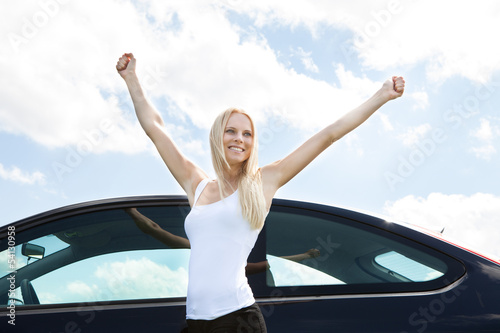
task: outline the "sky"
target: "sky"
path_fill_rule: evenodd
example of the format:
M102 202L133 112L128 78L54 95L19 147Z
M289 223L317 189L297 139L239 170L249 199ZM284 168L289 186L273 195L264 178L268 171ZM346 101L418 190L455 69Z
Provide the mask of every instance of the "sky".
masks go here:
M385 80L396 74L405 77L406 90L402 98L387 103L365 123L333 145L277 193L276 197L322 203L363 211L439 230L446 228L443 234L473 248L500 257L498 242L500 218L500 115L497 108L500 103L500 46L491 38L491 31L500 31L500 3L496 1L327 1L254 1L232 0L209 1L113 0L86 1L56 0L25 1L0 3L0 184L0 226L54 208L97 199L139 195L183 193L138 125L125 84L115 70L116 61L124 52L132 52L137 59L137 71L146 92L165 120L167 129L183 153L213 176L207 134L215 116L229 107L242 107L255 118L260 147L258 160L262 166L285 157L308 138L374 94Z

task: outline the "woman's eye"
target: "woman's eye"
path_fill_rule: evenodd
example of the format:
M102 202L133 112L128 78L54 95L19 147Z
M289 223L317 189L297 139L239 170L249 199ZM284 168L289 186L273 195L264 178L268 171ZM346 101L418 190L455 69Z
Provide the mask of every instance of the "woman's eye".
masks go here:
M246 136L247 136L251 137L251 133L248 132L243 134Z
M226 133L234 133L234 130L230 129L226 130Z

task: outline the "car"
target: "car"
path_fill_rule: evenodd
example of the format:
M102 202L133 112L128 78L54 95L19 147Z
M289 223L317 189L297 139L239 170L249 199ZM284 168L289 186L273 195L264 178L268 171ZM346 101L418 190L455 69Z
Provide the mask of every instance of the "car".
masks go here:
M249 264L267 263L259 270L247 271L248 279L270 332L500 332L500 264L498 260L480 254L446 240L442 235L408 224L392 222L372 215L332 206L292 200L274 199L264 227L248 260ZM132 208L180 239L185 238L184 219L190 210L187 197L166 195L114 198L76 204L52 210L0 227L0 302L5 305L0 309L0 332L90 332L180 332L185 330L185 309L189 247L159 241L143 231L130 215ZM253 328L242 325L240 332L251 332Z

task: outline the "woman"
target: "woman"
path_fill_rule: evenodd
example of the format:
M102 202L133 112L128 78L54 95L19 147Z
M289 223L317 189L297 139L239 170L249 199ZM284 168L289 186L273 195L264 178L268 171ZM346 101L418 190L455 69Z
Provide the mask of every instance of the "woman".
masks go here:
M262 228L276 191L290 180L331 144L360 125L385 103L402 95L404 91L404 80L400 77L394 77L383 84L382 88L364 103L318 133L285 158L260 168L257 164L257 139L253 122L249 115L240 109L228 109L217 117L210 132L210 144L213 163L217 178L211 181L205 172L183 155L166 132L162 118L145 96L135 72L136 60L132 54L123 54L115 66L127 84L139 122L156 147L169 170L186 193L192 209L185 221L185 227L191 248L187 302L187 319L189 332L234 332L241 330L259 332L266 332L264 319L255 301L245 275L246 260Z

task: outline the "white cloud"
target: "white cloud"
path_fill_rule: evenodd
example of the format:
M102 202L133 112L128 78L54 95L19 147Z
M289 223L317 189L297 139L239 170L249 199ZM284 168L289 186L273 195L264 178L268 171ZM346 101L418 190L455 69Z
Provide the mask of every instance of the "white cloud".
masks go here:
M239 106L248 110L259 120L274 114L285 114L291 125L306 129L316 129L336 119L378 89L378 85L365 77L359 78L339 65L336 70L340 83L339 87L297 73L281 64L265 39L254 31L246 31L230 21L221 7L211 2L178 1L174 2L155 1L141 2L134 6L131 2L108 0L100 2L98 12L92 2L70 2L62 5L49 16L37 1L12 2L9 19L0 26L1 34L17 35L22 42L12 43L0 51L0 96L3 102L0 108L0 130L24 135L46 147L80 146L91 147L91 152L98 153L109 151L136 152L148 149L148 140L137 125L124 84L114 68L117 58L124 52L133 51L138 60L138 72L149 95L155 100L167 100L173 110L186 115L198 127L208 129L216 114L230 106ZM32 27L33 17L45 12L48 18L47 23ZM275 2L273 12L287 8ZM306 65L314 71L314 63L306 61ZM303 1L304 9L316 10ZM200 145L186 144L186 150ZM189 142L189 138L180 138L179 142ZM89 136L97 138L96 143L90 141Z
M313 52L308 52L304 51L301 47L299 47L295 50L293 50L293 53L297 55L300 59L306 70L310 71L314 73L318 73L319 71L318 67L317 66L314 62L311 56Z
M356 77L352 72L345 69L344 65L340 64L336 66L335 74L341 84L342 90L340 93L343 91L347 92L352 91L356 91L364 97L367 97L372 94L376 92L381 86L382 82L375 82L365 76L361 77Z
M148 45L149 33L144 27L145 23L130 4L113 1L100 1L100 9L96 12L93 3L69 2L47 11L40 1L26 1L9 5L9 15L1 28L3 34L10 34L11 42L0 50L0 67L3 74L0 84L2 103L0 107L0 130L24 135L45 146L54 147L79 144L84 141L86 132L100 130L101 121L107 121L114 125L113 133L103 133L104 139L95 151L116 150L115 142L120 142L119 148L133 150L141 141L140 133L123 117L116 100L104 92L117 90L119 82L114 65L121 50L134 47L154 52ZM112 16L114 24L110 24L110 16L112 12L121 14ZM12 42L13 35L21 41L17 44ZM47 17L46 22L40 21L43 15ZM124 33L124 27L130 28Z
M492 140L494 137L494 131L489 120L481 117L480 122L480 127L476 130L471 133L471 135L479 139L479 140L488 142Z
M364 43L358 50L365 66L382 70L398 66L405 67L415 65L422 62L426 63L426 77L432 81L442 81L456 75L460 75L473 81L484 82L490 79L493 71L500 69L500 60L493 55L498 54L499 46L491 42L490 37L483 31L497 31L500 27L500 23L497 18L498 2L494 1L483 1L477 6L469 1L442 1L438 3L429 0L413 2L400 2L399 12L389 16L388 23L378 25L379 29L377 33L364 39ZM371 20L365 22L365 32L370 23L379 22L374 15ZM377 9L373 6L374 12L385 10L382 6ZM452 7L453 15L444 15L449 12ZM421 19L425 17L425 24Z
M270 255L267 255L267 260L269 261L270 269L274 280L275 286L288 286L311 285L334 285L345 284L344 282L319 270L315 269L304 264L298 263L290 260L284 259Z
M301 25L309 29L314 36L320 35L324 25L336 28L346 28L355 33L352 41L339 45L347 60L359 56L366 67L383 70L399 66L405 68L421 63L426 63L426 74L429 79L435 81L442 81L455 75L459 75L478 82L486 82L490 77L492 72L500 69L500 59L496 56L500 50L500 45L491 42L491 36L484 32L500 30L500 22L498 18L499 3L495 0L483 1L476 3L465 0L458 1L450 0L436 2L431 0L415 1L353 1L340 3L327 0L311 2L305 1L284 2L277 0L264 1L238 2L233 9L251 16L258 25L265 26L286 25L292 28ZM453 15L446 15L452 9Z
M500 128L493 125L491 123L488 119L482 118L480 120L480 126L476 130L472 131L470 135L475 138L476 138L480 145L475 146L470 149L476 156L478 158L486 160L490 160L497 152L494 141L498 137L500 137Z
M383 125L384 130L387 131L393 131L394 129L394 128L387 115L381 112L377 112L377 114L381 120Z
M199 127L208 128L216 114L230 106L240 106L250 111L258 120L278 113L283 110L291 125L307 129L316 128L339 117L347 109L360 102L368 93L363 89L367 85L357 85L346 89L347 79L371 83L367 78L359 79L338 65L337 74L345 74L340 80L342 87L335 87L323 81L318 81L287 68L278 61L275 51L257 34L251 34L242 39L237 28L219 12L204 12L204 18L201 22L195 12L182 13L183 29L169 40L168 61L165 62L166 70L175 78L164 83L169 96L182 111L187 113L193 122ZM186 54L190 55L191 61L186 62ZM212 27L208 33L207 26Z
M15 182L23 184L34 185L34 184L43 185L46 183L46 177L42 172L37 171L30 173L23 171L17 167L13 166L9 169L5 168L0 162L0 178L6 180Z
M429 105L428 100L428 94L424 91L418 91L411 93L409 96L415 100L415 104L413 107L414 110L420 109L424 109Z
M85 282L79 281L72 281L67 284L66 289L67 293L74 296L70 300L75 301L74 297L76 296L76 299L80 301L89 301L102 300L98 295L100 292L99 286L95 285L88 286ZM54 295L48 294L48 296L57 301L58 297Z
M372 3L380 4L384 1L374 1L369 4L363 2L362 8L359 3L352 1L342 4L341 6L337 3L327 0L313 2L306 0L289 1L285 2L280 0L258 0L254 1L226 0L227 8L247 15L252 18L258 27L269 26L287 26L293 29L298 26L302 25L309 29L313 36L317 37L322 24L327 24L339 27L346 27L354 21L358 22L358 15L354 16L350 15L357 10L361 15L365 16L364 9L368 8Z
M158 264L146 258L138 260L127 260L124 262L116 262L107 264L100 266L96 269L95 275L103 284L99 286L99 292L106 294L111 299L155 298L162 297L179 297L186 296L187 292L187 271L184 267L180 267L176 270L172 270L167 266Z
M411 223L435 230L445 228L444 235L457 240L462 244L468 244L473 249L490 253L500 258L500 250L498 246L498 226L500 222L500 197L491 194L477 193L470 196L460 195L448 195L440 193L430 193L427 198L410 195L393 202L386 202L384 209L385 213L394 219Z
M349 150L353 151L358 155L356 156L362 157L364 154L364 150L359 142L359 136L355 133L351 133L345 137L345 142Z
M50 289L44 290L40 293L41 300L45 303L78 302L134 299L145 298L178 297L185 297L187 293L187 285L188 277L186 268L180 267L175 270L171 269L165 265L158 264L145 257L140 259L129 259L122 261L110 262L99 265L92 274L94 278L83 276L86 281L76 280L66 282L64 289L57 292L51 292Z
M427 135L432 128L430 124L426 123L415 127L410 128L404 133L399 136L405 146L412 146L419 142L426 135Z
M496 148L491 144L487 144L480 146L471 148L470 151L474 153L476 157L487 161L491 160L492 156L496 154L497 152Z
M19 246L16 250L17 253L13 253L11 252L7 249L1 252L0 253L0 276L4 276L11 272L15 272L14 271L23 267L26 266L26 261L21 258ZM13 263L8 261L14 259L11 257L12 253L16 255Z
M200 156L205 156L209 153L210 149L208 144L208 140L203 141L198 139L193 139L192 131L196 131L182 126L177 126L170 124L166 125L167 130L175 139L176 144L181 148L181 150L191 156L194 154ZM208 139L208 132L206 136Z
M0 108L0 130L23 135L47 147L86 145L88 132L100 131L102 140L92 148L94 153L110 151L135 152L148 149L148 141L136 124L124 84L114 69L117 58L124 52L133 51L138 59L138 71L149 94L154 100L167 100L172 109L187 117L199 128L208 128L216 114L230 106L239 106L249 110L258 120L279 113L288 118L289 124L307 130L316 129L338 118L378 89L379 84L364 76L358 77L339 63L350 59L337 59L335 73L340 84L336 86L298 73L282 64L263 36L257 31L240 26L228 19L227 10L234 10L253 19L257 27L277 24L293 29L302 24L316 36L320 36L325 26L373 35L362 45L351 45L366 67L382 70L403 65L407 67L427 60L432 79L442 79L457 74L483 82L492 70L500 67L499 61L490 48L497 44L485 43L478 31L492 31L499 23L492 8L497 3L485 1L471 6L464 2L441 2L437 4L430 1L391 3L385 1L351 2L340 5L330 1L251 1L164 1L154 0L136 3L114 0L101 0L98 12L91 2L67 2L48 9L35 0L10 3L9 15L0 25L0 33L8 37L0 51L0 96L3 102ZM466 15L473 23L465 25L459 15L448 16L445 28L441 27L441 12L451 5L456 13ZM304 66L314 73L318 70L309 53L299 48ZM417 101L416 108L426 107L428 101L425 92L417 92L410 95ZM112 131L104 132L100 127L103 120L112 124ZM178 142L189 142L189 138L182 137ZM428 18L425 25L420 22L423 16ZM388 129L390 124L385 118L384 123Z

